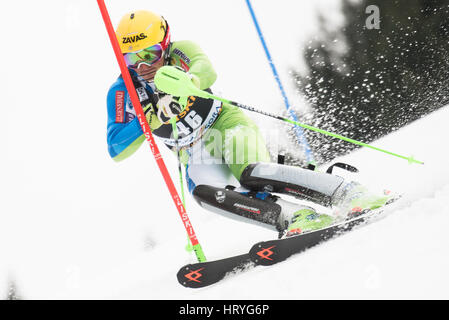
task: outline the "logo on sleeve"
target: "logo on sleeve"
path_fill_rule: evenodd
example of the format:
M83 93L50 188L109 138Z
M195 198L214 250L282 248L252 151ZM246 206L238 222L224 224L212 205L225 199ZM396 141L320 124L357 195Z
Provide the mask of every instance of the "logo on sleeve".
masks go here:
M123 91L116 91L115 101L116 109L116 122L119 123L123 123L124 121L124 108L125 92Z
M190 63L191 61L190 59L184 52L177 48L176 48L172 51L174 52L172 53L177 55L183 60L187 63Z
M182 51L180 49L176 48L173 50L173 54L178 55L180 58L180 60L179 60L182 67L185 71L189 71L190 68L188 64L192 63L191 62L190 58Z

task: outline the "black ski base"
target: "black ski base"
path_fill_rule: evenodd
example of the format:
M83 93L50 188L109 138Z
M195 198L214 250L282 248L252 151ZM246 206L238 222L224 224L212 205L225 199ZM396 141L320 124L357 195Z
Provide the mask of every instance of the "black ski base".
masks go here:
M294 254L299 253L337 236L341 235L352 230L356 226L367 224L382 215L383 209L375 210L342 222L333 225L326 228L281 239L260 242L254 245L248 253L219 260L186 265L179 270L177 277L180 284L189 288L201 288L218 282L230 274L245 271L258 265L269 266L285 260Z
M185 287L192 288L200 288L211 285L220 281L231 273L235 273L249 269L258 265L268 266L285 260L292 255L303 251L335 236L350 230L355 226L366 221L366 217L362 216L345 222L322 229L287 238L260 242L254 245L248 253L219 260L205 262L186 265L179 270L177 276L179 283Z
M183 267L178 271L177 276L179 283L184 286L190 288L199 288L211 285L223 279L229 273L241 271L254 265L251 261L248 253L219 260L200 263L190 264Z

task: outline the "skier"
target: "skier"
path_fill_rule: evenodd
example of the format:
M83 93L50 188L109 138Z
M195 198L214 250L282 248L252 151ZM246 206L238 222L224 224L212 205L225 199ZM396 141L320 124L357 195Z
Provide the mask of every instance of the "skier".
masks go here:
M357 214L385 205L391 197L387 195L374 195L367 193L365 188L355 182L346 181L339 176L271 162L270 155L257 126L237 107L217 101L198 97L175 97L157 90L153 82L157 70L164 65L176 66L184 70L198 88L209 92L217 77L210 61L198 45L190 41L171 41L169 24L162 16L145 10L140 10L125 15L118 24L116 34L140 101L153 134L177 154L185 167L188 190L201 206L208 210L276 229L284 237L325 227L335 222L335 216L317 213L314 208L285 200L273 193L287 194L323 206L340 208L350 215ZM117 161L125 160L138 149L145 139L126 89L123 79L120 75L108 91L107 102L108 114L107 139L110 156ZM176 129L172 125L172 120L176 120Z

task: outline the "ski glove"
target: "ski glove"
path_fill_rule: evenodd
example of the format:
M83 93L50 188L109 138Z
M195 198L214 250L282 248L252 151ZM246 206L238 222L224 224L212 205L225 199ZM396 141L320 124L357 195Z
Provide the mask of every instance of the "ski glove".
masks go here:
M158 92L157 112L157 116L161 123L165 123L169 122L171 118L175 117L182 112L187 104L187 97L173 97L172 95L163 93L162 92Z
M161 91L157 91L158 100L157 105L157 116L161 123L168 123L171 118L175 117L182 112L185 108L188 102L188 97L175 97L169 94L167 94ZM175 67L187 73L196 87L200 88L200 81L199 77L184 70L177 66Z

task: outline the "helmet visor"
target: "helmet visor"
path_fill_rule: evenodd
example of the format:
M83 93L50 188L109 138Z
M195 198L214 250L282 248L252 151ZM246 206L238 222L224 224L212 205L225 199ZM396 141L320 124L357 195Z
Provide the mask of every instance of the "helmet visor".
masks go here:
M134 68L138 68L140 64L144 63L150 66L158 61L162 58L164 51L160 43L154 45L139 51L124 54L125 63L129 67Z

